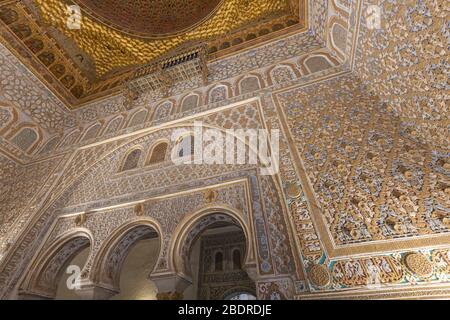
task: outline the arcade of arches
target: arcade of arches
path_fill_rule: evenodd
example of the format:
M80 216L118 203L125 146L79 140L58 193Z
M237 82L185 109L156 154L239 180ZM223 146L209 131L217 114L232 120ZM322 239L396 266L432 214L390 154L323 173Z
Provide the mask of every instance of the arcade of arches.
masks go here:
M72 1L83 17L80 28L67 28L66 0L0 0L0 299L450 299L450 211L449 2L442 0L257 0L170 1ZM217 130L278 130L278 170L270 175L262 174L258 163L173 163L172 156L194 157L199 147L190 138L197 122ZM129 91L133 82L149 85L137 94ZM191 152L179 148L182 141L189 141ZM172 137L182 128L186 134L178 140ZM154 70L144 78L137 77L142 70Z

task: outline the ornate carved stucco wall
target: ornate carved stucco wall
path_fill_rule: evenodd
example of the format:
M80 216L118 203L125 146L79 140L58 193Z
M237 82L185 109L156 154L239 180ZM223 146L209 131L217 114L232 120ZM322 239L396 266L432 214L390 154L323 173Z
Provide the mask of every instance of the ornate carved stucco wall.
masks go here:
M277 226L271 234L262 232L256 238L260 275L270 269L267 264L281 265L274 275L279 276L289 274L296 276L257 282L259 298L291 298L444 296L449 294L448 212L449 208L448 97L445 93L448 51L444 1L409 1L403 5L394 5L394 1L381 1L383 27L379 30L367 30L364 13L370 1L312 1L310 33L293 36L217 61L210 65L210 86L200 88L197 82L183 84L173 89L171 98L164 99L155 92L137 101L133 110L125 111L120 96L92 104L76 112L77 129L64 130L54 151L28 160L47 160L54 166L54 155L66 155L56 174L43 187L41 200L26 206L8 238L12 244L2 261L0 281L3 298L13 293L39 245L51 245L50 224L71 220L60 232L77 227L72 214L175 193L184 188L198 188L246 178L254 191L252 206L260 206L265 209L253 215L254 231L259 226ZM257 177L252 167L218 168L213 166L200 174L190 166L176 169L167 163L158 168L144 168L124 174L115 173L122 157L132 147L141 146L146 152L157 139L168 137L171 127L153 131L148 129L173 122L186 127L185 117L202 114L202 120L221 128L242 126L240 117L247 127L263 126L281 130L280 151L280 174L273 180ZM15 190L22 190L20 186L39 186L47 174L31 179L25 167L20 167L23 179L14 179ZM88 215L87 224L96 221L98 228L111 231L119 225L107 225L103 210ZM198 94L200 102L196 108L181 113L183 100L190 94ZM243 103L235 114L219 109L252 97L261 102ZM117 210L118 223L136 215L132 208ZM103 128L85 140L81 139L96 122ZM256 77L259 86L252 84L248 90L241 85L247 77ZM118 130L105 130L119 116L123 119ZM134 113L145 112L144 119L136 124L132 119ZM160 207L173 213L171 201ZM194 205L206 200L198 193ZM161 218L159 223L168 225L175 222ZM243 117L251 108L260 112ZM15 200L26 202L27 196ZM12 202L7 207L20 207ZM281 243L289 243L287 251ZM11 91L11 100L18 93ZM74 140L67 139L75 132Z
M391 259L397 261L396 267L389 267L389 272L382 271L377 281L383 284L398 283L427 283L448 278L446 266L443 270L435 264L435 274L430 273L422 278L404 266L404 258L413 247L439 247L448 245L448 221L439 213L450 205L447 190L448 173L442 165L447 158L446 154L437 152L432 147L422 145L402 134L399 119L392 116L376 96L372 95L355 77L343 77L305 88L283 92L277 95L277 101L286 113L287 123L296 149L299 171L304 173L301 178L304 189L304 197L308 200L323 250L318 250L317 255L309 256L304 262L309 272L313 291L363 286L371 282L370 271L381 267ZM302 221L308 215L305 208L293 202L291 207L298 221L299 231L306 228ZM432 271L432 251L426 249L423 253L428 260L424 260ZM349 260L348 256L366 254L367 258ZM390 250L397 250L397 253L388 254Z
M38 192L48 186L47 181L52 179L52 173L60 160L59 158L35 163L27 166L23 166L4 156L0 156L0 174L1 178L0 185L0 235L0 239L4 239L7 235L11 237L14 223L19 219L26 219L30 215L26 213L30 208L32 199L38 198ZM9 246L12 244L8 241L2 245ZM35 203L39 203L42 199L36 199Z
M400 2L386 1L364 1L364 7L374 4L380 6L381 18L381 29L368 29L366 23L362 23L358 47L358 57L355 69L356 73L382 101L387 103L388 110L400 118L402 131L416 141L425 145L432 145L444 152L448 152L450 137L449 129L450 123L449 94L449 64L448 60L449 52L448 44L450 37L448 25L450 6L448 2L436 0L425 1L421 0Z
M41 222L34 224L35 232L41 232L40 238L45 235L45 229L37 229L59 213L69 214L73 212L97 210L102 207L144 200L150 197L166 195L170 193L193 188L216 188L211 185L248 177L254 165L232 165L224 167L219 165L197 165L175 166L169 161L161 166L144 168L144 161L139 162L139 169L121 173L117 173L123 158L129 150L138 146L146 153L150 150L151 145L163 138L169 141L174 128L168 128L126 139L125 142L116 141L106 146L94 147L97 151L103 150L103 157L101 152L83 150L79 153L94 156L87 161L80 162L83 156L75 156L57 187L58 193L52 195L54 204L36 217ZM247 233L250 238L256 237L262 244L258 252L262 256L257 268L263 273L280 277L295 273L296 263L287 233L287 224L274 182L267 178L262 177L256 180L252 190L261 188L256 204L262 209L251 210L261 227ZM185 215L202 209L206 201L201 192L197 198L190 198L177 197L177 207L171 204L174 200L157 206L154 202L147 211L150 217L158 220L164 233L164 238L162 252L169 253L170 242L176 237L175 228L180 221L175 218L174 214L180 214L180 219ZM221 128L261 128L261 104L253 98L252 102L239 104L224 111L213 111L196 119ZM220 192L216 201L219 208L223 205L246 211L248 204L239 204L243 196L233 192L222 198ZM119 225L112 224L111 213L108 213L109 220L98 223L93 220L93 227L105 236L129 218L128 214L118 221ZM162 255L158 267L162 270L173 268L168 263L174 257ZM33 233L27 235L29 246L26 250L30 253L37 249L39 242L30 243L33 237ZM102 220L107 218L93 212L93 216ZM94 244L92 248L97 248L103 242L99 239L99 245ZM90 229L95 240L97 233ZM182 121L178 127L187 127ZM267 241L272 249L265 248ZM67 226L61 231L68 231ZM118 210L123 213L131 211ZM88 222L92 219L89 214Z

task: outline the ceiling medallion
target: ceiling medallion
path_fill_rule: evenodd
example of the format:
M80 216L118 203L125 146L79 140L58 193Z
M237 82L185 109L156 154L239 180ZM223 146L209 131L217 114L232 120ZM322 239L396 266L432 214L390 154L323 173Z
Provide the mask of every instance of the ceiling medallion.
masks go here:
M92 0L73 0L81 7L83 11L104 24L119 31L135 36L146 38L157 38L176 35L191 30L211 17L218 9L225 0L104 0L100 1Z

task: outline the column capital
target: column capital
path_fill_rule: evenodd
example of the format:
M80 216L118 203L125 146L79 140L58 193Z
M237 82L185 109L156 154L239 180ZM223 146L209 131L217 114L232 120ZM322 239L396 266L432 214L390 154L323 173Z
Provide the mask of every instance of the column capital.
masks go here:
M153 281L158 289L158 293L157 296L158 300L182 300L184 291L188 286L192 284L191 280L183 276L177 274L171 273L166 274L150 274L149 279Z
M246 272L250 279L256 282L258 280L259 276L257 268L256 263L250 263L252 264L247 264L243 266L243 268Z

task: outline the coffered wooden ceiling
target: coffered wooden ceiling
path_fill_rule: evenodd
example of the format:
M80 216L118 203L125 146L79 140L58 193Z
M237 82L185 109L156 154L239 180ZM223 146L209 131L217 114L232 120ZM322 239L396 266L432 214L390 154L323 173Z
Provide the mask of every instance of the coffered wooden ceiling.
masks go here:
M0 20L1 42L5 44L66 103L69 109L74 109L94 99L117 92L132 73L135 68L171 54L180 49L205 43L211 59L244 49L294 31L304 30L306 26L306 0L141 0L137 1L125 0L105 0L101 1L85 0L0 0ZM71 29L67 28L68 13L67 5L79 5L82 13L81 29Z

